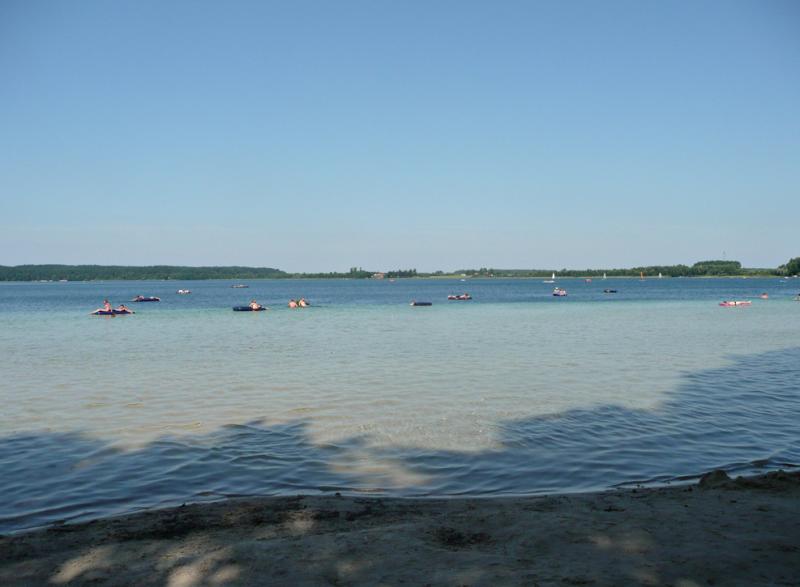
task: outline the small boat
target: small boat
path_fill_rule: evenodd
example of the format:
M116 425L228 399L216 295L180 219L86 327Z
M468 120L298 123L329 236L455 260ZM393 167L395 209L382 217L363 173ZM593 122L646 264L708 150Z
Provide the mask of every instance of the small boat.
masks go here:
M114 316L119 315L128 315L135 313L131 310L126 309L122 310L117 309L107 310L98 309L91 313L91 315L110 315Z
M428 302L412 300L410 304L412 306L432 306L432 302Z
M614 289L604 289L603 292L606 293L618 293L618 290Z
M139 295L137 296L130 301L135 302L160 302L160 298L159 297L151 296L143 296Z
M191 294L191 291L187 289L180 289L175 293L183 295Z
M457 300L461 301L470 300L472 299L471 295L467 293L463 293L465 294L453 295L448 295L447 298L449 300Z
M747 300L741 301L727 301L727 300L719 303L720 306L725 307L751 306L752 302Z
M592 279L591 278L587 278L583 281L588 284L588 283L592 283Z
M232 311L243 312L266 311L267 309L266 307L260 306L257 308L253 308L250 306L234 306Z
M551 279L549 280L544 280L543 283L555 283L555 273L552 273Z
M558 297L562 297L567 296L567 292L565 289L556 287L553 291L551 295Z
M249 288L249 285L243 284L235 284L230 286L232 288Z

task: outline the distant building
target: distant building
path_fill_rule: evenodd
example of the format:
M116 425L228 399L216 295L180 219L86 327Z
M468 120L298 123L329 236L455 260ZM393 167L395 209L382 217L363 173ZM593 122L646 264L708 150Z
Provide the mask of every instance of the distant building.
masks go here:
M384 279L385 277L385 273L381 272L377 272L372 275L373 280L374 279Z

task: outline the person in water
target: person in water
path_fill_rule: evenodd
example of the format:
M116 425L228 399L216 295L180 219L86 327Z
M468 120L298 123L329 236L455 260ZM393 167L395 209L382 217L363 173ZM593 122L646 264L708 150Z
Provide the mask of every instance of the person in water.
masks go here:
M251 309L255 311L260 309L262 306L259 304L257 302L254 298L250 303L249 306Z
M103 313L107 313L113 316L113 312L111 304L108 299L104 299L102 307L96 309L93 314Z
M291 299L288 304L288 307L293 309L298 308L298 302L293 299Z
M308 307L309 304L308 303L304 298L300 298L299 302L298 300L298 305L303 308Z
M116 309L115 307L115 311L120 312L125 312L134 313L124 304L120 304Z

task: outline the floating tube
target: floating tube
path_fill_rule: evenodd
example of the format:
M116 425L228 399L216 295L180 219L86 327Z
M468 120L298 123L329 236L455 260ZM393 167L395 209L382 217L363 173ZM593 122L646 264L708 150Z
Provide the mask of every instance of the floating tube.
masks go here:
M244 312L261 311L265 311L266 309L264 306L260 307L256 309L254 309L249 306L234 306L236 307L232 307L233 311Z
M432 306L432 302L423 302L413 301L409 304L412 306Z
M153 296L146 297L142 296L138 296L130 301L135 302L160 302L160 298Z
M112 310L108 311L104 310L97 310L93 312L92 311L91 315L125 315L132 314L135 312L128 310Z

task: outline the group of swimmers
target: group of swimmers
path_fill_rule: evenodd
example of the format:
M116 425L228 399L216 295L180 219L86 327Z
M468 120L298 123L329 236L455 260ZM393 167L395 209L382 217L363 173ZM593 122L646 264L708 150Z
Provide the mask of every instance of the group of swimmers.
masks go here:
M298 299L300 300L291 299L288 303L288 307L293 309L300 308L305 308L310 306L309 302L303 298ZM249 306L253 311L257 311L263 308L254 298L250 303Z
M293 309L298 308L305 308L310 306L309 302L303 298L298 299L300 300L291 299L288 303L288 307ZM262 310L263 306L258 303L254 298L249 304L249 307L254 311Z
M97 309L95 312L104 312L109 313L113 312L126 313L134 313L126 305L122 304L115 308L113 308L109 300L105 299L102 307ZM303 298L298 299L300 300L291 299L288 304L288 308L305 308L310 306L309 302ZM265 308L254 299L249 302L249 306L253 311L257 311L269 308Z
M124 313L135 313L124 304L119 304L116 308L112 308L112 304L110 303L108 299L104 299L103 306L95 310L95 312L105 312L109 313L113 312Z

